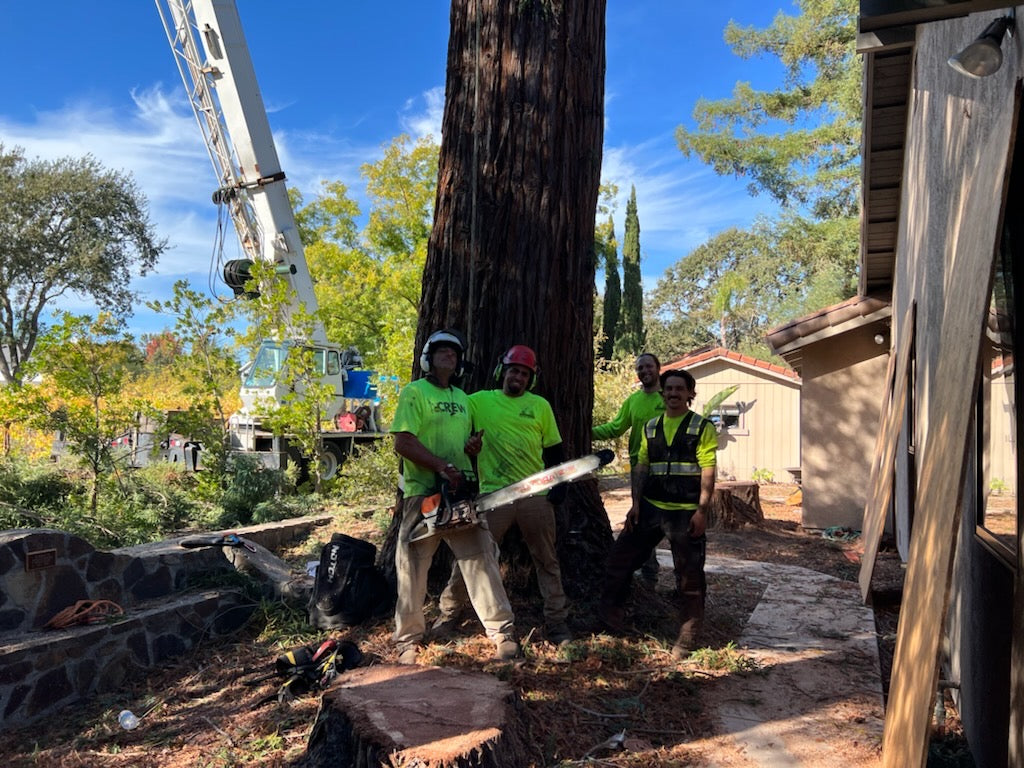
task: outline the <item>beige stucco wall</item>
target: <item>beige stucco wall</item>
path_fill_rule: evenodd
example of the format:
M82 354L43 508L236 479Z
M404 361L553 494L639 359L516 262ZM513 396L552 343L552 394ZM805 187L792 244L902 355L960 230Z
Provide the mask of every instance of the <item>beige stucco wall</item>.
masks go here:
M861 530L870 472L870 458L874 452L888 360L888 327L881 321L806 346L803 350L802 373L804 385L802 402L803 462L803 525L808 528L822 529L838 525ZM875 334L882 334L884 341L880 346L874 341Z
M719 436L718 475L720 479L751 480L755 468L772 472L775 481L789 482L791 478L785 468L800 466L800 381L719 358L689 367L697 383L697 394L692 408L701 413L705 403L717 393L734 385L740 386L722 405L739 406L742 414L739 426Z

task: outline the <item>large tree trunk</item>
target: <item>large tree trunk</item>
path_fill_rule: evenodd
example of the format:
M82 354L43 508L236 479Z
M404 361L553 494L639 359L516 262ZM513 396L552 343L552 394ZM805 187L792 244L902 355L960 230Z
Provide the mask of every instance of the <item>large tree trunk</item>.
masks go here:
M492 385L496 361L511 344L526 344L536 350L542 370L535 391L551 401L568 458L589 452L593 396L594 225L601 166L603 131L605 0L526 0L517 3L494 0L452 0L444 118L435 217L425 265L417 352L431 331L447 326L465 331L475 369L462 384L469 392ZM612 535L594 480L577 484L560 511L559 547L567 590L573 595L591 591Z

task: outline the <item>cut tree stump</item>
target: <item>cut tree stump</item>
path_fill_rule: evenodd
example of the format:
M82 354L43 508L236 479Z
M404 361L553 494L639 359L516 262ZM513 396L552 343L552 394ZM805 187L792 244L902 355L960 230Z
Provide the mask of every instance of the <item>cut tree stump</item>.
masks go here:
M707 529L717 529L734 530L748 524L760 527L764 525L764 516L759 497L759 485L755 482L724 481L716 483L710 505L710 512Z
M309 738L306 754L298 764L304 768L342 766L444 768L497 768L528 765L538 756L531 753L517 695L509 685L486 673L437 667L382 665L356 669L342 674L322 695L320 710Z

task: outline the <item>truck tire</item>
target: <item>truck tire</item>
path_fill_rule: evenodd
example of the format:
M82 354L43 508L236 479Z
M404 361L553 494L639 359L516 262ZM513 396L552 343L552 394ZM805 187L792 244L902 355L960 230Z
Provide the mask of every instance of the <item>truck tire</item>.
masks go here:
M335 443L331 442L324 442L321 460L321 480L327 480L332 479L337 476L340 468L345 458L345 454L341 448Z

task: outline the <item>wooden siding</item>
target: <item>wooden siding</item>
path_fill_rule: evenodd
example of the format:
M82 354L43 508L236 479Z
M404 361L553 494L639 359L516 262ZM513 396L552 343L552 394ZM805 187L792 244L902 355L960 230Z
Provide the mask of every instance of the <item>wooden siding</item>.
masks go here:
M719 478L750 481L755 469L768 470L776 481L789 482L791 478L786 470L800 465L800 381L784 381L777 375L765 375L754 369L738 365L726 359L714 359L688 368L697 381L697 394L692 408L701 413L706 402L720 391L735 385L740 387L723 403L723 407L738 406L742 413L740 426L720 435L718 460Z

